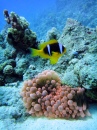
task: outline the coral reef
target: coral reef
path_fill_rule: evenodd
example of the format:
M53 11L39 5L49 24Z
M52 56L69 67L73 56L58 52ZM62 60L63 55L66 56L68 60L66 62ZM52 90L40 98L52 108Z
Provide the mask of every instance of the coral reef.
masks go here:
M18 59L17 57L16 62L15 73L20 76L24 76L22 75L24 74L26 69L27 69L29 65L28 61L24 58Z
M68 63L63 59L62 63L66 64L67 67L64 74L63 78L63 82L66 84L73 86L82 86L88 89L93 88L97 88L97 72L95 69L95 68L97 65L96 59L97 59L96 53L97 45L96 47L97 39L97 34L96 29L92 28L88 28L82 25L78 21L71 19L67 19L66 25L60 38L59 39L60 42L64 44L67 50L66 56L64 57L68 57ZM70 79L68 78L71 77Z
M90 129L92 126L95 130L97 127L96 122L97 113L96 115L97 108L97 104L93 107L94 99L96 103L97 101L97 45L97 27L93 28L82 26L85 25L91 25L96 26L97 21L94 17L96 10L93 15L88 12L86 17L80 17L85 14L77 15L82 13L81 10L75 14L74 6L73 8L74 12L71 12L67 7L67 3L70 3L68 7L71 7L71 3L66 0L65 3L66 6L62 6L64 1L62 0L56 0L60 2L60 7L57 8L57 15L53 11L49 14L43 14L44 19L38 15L38 19L36 18L35 24L30 23L34 25L33 30L41 37L37 37L42 41L47 40L54 38L56 39L65 46L67 50L66 55L61 58L56 65L52 66L47 60L36 57L37 58L32 58L27 50L30 47L37 47L37 39L36 35L30 30L28 22L24 18L19 16L13 12L9 14L7 10L4 12L7 24L2 32L1 31L0 38L0 94L0 129L13 129L17 130L25 128L29 129L33 129L35 128L39 130L41 126L41 128L47 129L47 127L50 129L63 129L62 127L71 129L70 127L76 124L77 128L79 127L83 129L83 124L85 127L85 129ZM51 118L66 118L66 119L82 117L89 115L87 109L91 112L93 120L85 118L85 121L81 120L73 120L73 121L54 119L56 120L50 120L46 118L32 118L27 115L38 116L36 117L45 116ZM91 9L95 10L93 5L94 3L89 1L87 5L85 3L83 11L92 12ZM81 19L78 21L82 21L83 25L77 21L73 19L68 19L62 33L61 31L64 25L64 21L66 20L67 16L77 19ZM19 84L21 80L26 80L23 85L20 86ZM89 104L89 108L87 108L86 97L88 102L93 104ZM22 89L21 94L23 101L22 101L19 94L21 88ZM82 9L80 0L76 2L80 4L80 9ZM36 38L35 42L33 42L32 37ZM61 37L58 33L59 30L61 33ZM63 14L59 11L63 9ZM26 106L27 113L24 111ZM97 2L95 0L95 8ZM25 127L19 126L21 121L21 125ZM88 11L87 6L90 6ZM43 72L38 75L36 75L40 72ZM23 107L23 102L24 102L25 107ZM54 71L47 70L49 69L54 70ZM58 74L56 76L55 70ZM63 82L61 84L60 78ZM35 46L31 43L35 43ZM7 36L7 41L5 40ZM50 74L48 77L48 73ZM22 49L19 51L17 50ZM85 18L88 17L88 19Z
M23 78L23 74L24 74L26 69L27 69L29 62L25 59L21 58L21 59L16 58L15 60L13 59L9 59L2 63L1 62L0 69L0 85L5 85L3 84L15 82L19 80L22 80Z
M37 40L36 34L30 30L29 25L29 24L24 17L19 17L16 13L12 12L9 14L7 10L4 10L4 15L6 19L6 22L12 26L9 28L8 27L7 35L7 39L8 43L12 45L17 49L27 50L27 49L32 47L36 48L38 43Z
M65 56L63 56L55 66L51 66L46 60L40 60L39 58L35 59L32 60L32 65L35 66L34 70L30 69L30 66L27 70L23 76L23 78L24 80L33 78L37 73L43 71L45 65L45 69L47 69L49 68L54 70L59 73L60 76L63 84L67 84L69 86L75 87L80 86L90 90L92 92L91 90L97 88L97 70L95 69L97 65L97 61L96 63L97 58L96 54L97 50L97 44L96 46L97 40L97 32L95 28L89 28L84 26L80 23L77 21L73 19L67 19L67 21L62 34L58 40L61 43L66 47L67 51ZM94 92L93 94L96 99L96 95ZM41 64L36 64L39 62ZM34 60L34 64L33 62Z
M7 83L17 81L18 77L19 76L15 74L14 69L16 65L16 64L15 60L11 59L10 59L8 60L7 60L3 63L1 63L0 68L0 85L3 85ZM14 77L14 78L13 79L13 77Z
M96 53L97 51L97 33L96 28L89 28L82 25L82 24L75 20L71 19L67 19L67 21L62 34L60 38L59 37L59 42L63 43L65 46L67 50L66 56L64 57L63 58L61 62L60 60L61 66L62 64L66 66L65 69L63 76L62 75L63 83L64 83L71 86L75 87L79 86L83 87L91 90L87 91L87 96L93 100L97 100L96 93L94 93L94 88L96 91L97 87L97 70L95 69L97 65L97 61L96 63L97 57ZM60 70L61 73L63 73L63 69L62 71ZM91 93L91 96L89 96L89 93ZM64 58L67 57L67 59Z
M12 66L10 65L6 65L3 70L3 73L6 75L10 75L14 73L14 70Z
M60 36L59 32L58 31L55 27L52 27L47 33L46 39L48 40L46 41L54 39L58 40Z
M12 66L14 70L14 72L13 70L15 80L13 80L14 81L19 80L19 77L24 80L29 79L31 79L37 74L45 69L49 69L47 68L54 70L59 73L60 76L62 80L62 83L66 84L69 86L75 87L79 86L83 87L87 89L96 89L97 87L97 72L95 68L96 68L97 64L96 60L97 58L96 54L97 50L97 44L96 46L97 40L97 33L96 28L89 28L82 25L82 24L75 20L71 19L67 19L66 25L65 26L63 30L63 32L58 40L61 43L65 46L67 51L65 56L63 56L55 66L50 65L48 61L47 63L47 60L38 58L31 58L30 54L28 53L25 54L19 51L17 53L17 49L15 49L10 45L5 42L5 39L4 42L6 49L5 49L1 47L2 58L4 57L4 61L3 59L0 60L1 61L0 72L0 84L2 85L7 83L8 82L12 82L12 79L11 74L8 78L8 75L5 75L3 70L6 65L10 65L12 64L6 63L10 60L14 61L15 65L14 67ZM53 35L53 34L57 36L56 30L55 28L52 28L48 33L47 35L48 39L54 36ZM6 31L5 33L2 34L3 39L5 34L7 35ZM96 93L93 93L94 97L96 97L95 94ZM3 45L3 42L1 43L2 45L1 46ZM11 79L9 79L10 76L11 78ZM6 76L7 78L4 77ZM6 78L6 83L5 81Z
M0 120L7 120L7 118L9 118L13 120L17 120L21 118L22 115L24 110L23 110L24 108L22 104L22 102L19 94L19 90L18 88L20 84L18 83L20 82L17 82L13 83L9 85L8 84L5 86L1 86L0 89ZM24 115L26 115L25 112Z
M0 129L4 130L7 129L13 129L17 130L26 129L48 129L61 129L59 130L75 128L76 129L97 129L97 68L97 27L95 28L97 24L97 1L95 0L94 1L90 0L80 1L56 0L56 10L52 4L53 8L48 11L45 10L41 15L39 14L33 16L34 11L31 13L31 17L27 17L31 23L29 29L29 24L27 20L23 17L18 16L15 12L8 13L7 9L4 12L5 19L7 23L4 28L4 29L0 34ZM32 58L28 50L31 47L37 48L37 36L41 41L48 40L54 38L56 39L65 46L67 50L66 55L61 58L56 65L50 65L48 60L42 59L38 57ZM73 121L54 119L56 120L50 120L46 118L32 118L27 115L38 116L45 116L51 118L73 118L84 117L90 114L87 110L86 97L89 102L89 109L92 115L92 119L78 120L73 120ZM21 93L23 100L22 102L19 92L21 88L22 89ZM21 81L26 80L23 86ZM48 78L48 73L53 74ZM0 23L2 29L2 19ZM26 106L27 113L25 113L25 108ZM66 25L64 26L66 19L67 19ZM38 75L36 75L40 72L43 72ZM59 35L58 31L60 32L61 36ZM54 71L47 70L49 69L54 70ZM56 76L55 70L58 74ZM63 82L61 84L60 78ZM94 100L96 104L94 107ZM25 106L23 108L23 101ZM33 31L37 32L37 35ZM32 32L30 28L32 28Z
M30 80L24 82L24 85L21 92L21 96L23 97L24 104L27 110L27 112L33 116L44 116L52 118L71 118L84 117L89 114L87 110L87 105L85 99L84 90L85 92L84 88L79 88L81 87L76 88L72 88L68 86L61 86L61 82L59 77L55 71L50 70L46 70L41 73L38 74L34 79Z
M0 35L0 43L3 42L4 39L1 33Z

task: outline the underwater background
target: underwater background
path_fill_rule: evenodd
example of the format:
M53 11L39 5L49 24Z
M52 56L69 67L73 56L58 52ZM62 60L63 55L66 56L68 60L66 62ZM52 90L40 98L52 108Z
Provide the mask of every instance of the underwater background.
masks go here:
M15 1L11 0L10 1L2 0L0 3L0 130L35 130L65 130L63 129L72 130L97 130L97 63L97 0L31 0L27 0L23 1L19 0Z
M4 27L5 23L4 20L3 13L2 13L4 9L6 9L10 12L12 11L17 13L18 15L23 16L29 21L31 29L37 33L39 39L45 38L45 35L48 30L52 27L56 27L61 33L64 26L64 24L67 18L72 18L77 20L83 24L83 25L91 27L95 27L96 26L97 18L96 19L97 11L97 1L95 0L78 0L80 1L74 0L51 0L53 1L48 0L44 0L40 1L36 0L31 0L23 2L21 1L14 1L14 3L13 4L13 0L10 0L10 2L4 0L0 2L1 5L0 10L0 30Z

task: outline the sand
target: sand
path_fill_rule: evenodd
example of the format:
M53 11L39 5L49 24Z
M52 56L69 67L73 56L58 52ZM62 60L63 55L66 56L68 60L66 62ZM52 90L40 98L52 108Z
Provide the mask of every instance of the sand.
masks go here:
M2 120L0 120L0 130L97 130L97 104L91 104L89 108L89 110L92 116L90 117L89 117L82 119L74 120L58 119L50 119L42 117L43 118L34 118L30 116L25 120L21 122L21 121L16 122L13 120L7 119L9 118Z

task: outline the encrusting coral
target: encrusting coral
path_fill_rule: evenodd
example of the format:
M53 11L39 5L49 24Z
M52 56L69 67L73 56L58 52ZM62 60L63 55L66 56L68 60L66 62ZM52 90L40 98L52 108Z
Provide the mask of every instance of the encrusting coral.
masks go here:
M27 112L33 116L44 116L52 118L71 118L84 117L88 115L89 115L89 113L87 109L87 105L85 101L85 97L84 92L85 92L84 88L79 88L81 87L76 88L72 88L68 86L61 86L61 81L59 77L55 71L51 70L46 70L41 73L38 74L34 79L30 80L24 82L24 85L21 92L21 96L23 97L24 104L27 110Z

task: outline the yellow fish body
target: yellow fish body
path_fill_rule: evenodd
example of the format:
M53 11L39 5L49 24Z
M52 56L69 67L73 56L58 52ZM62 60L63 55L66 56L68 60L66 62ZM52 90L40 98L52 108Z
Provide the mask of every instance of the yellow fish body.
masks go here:
M63 55L64 55L65 51L66 53L66 48L60 43L58 43L58 41L54 39L52 40L51 40L47 42L45 42L39 45L39 50L37 49L31 48L31 55L34 56L39 56L43 58L49 59L51 64L56 64L57 63L59 58Z

